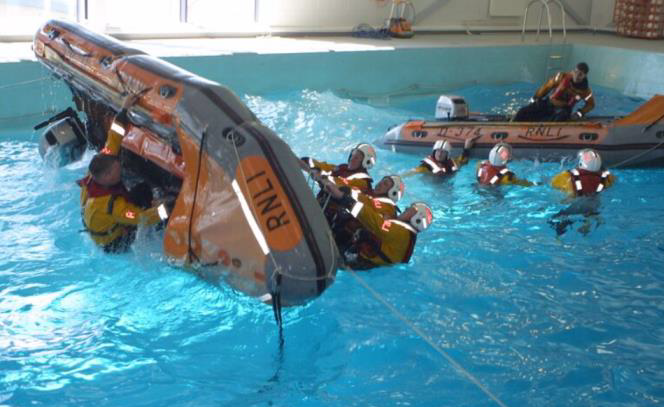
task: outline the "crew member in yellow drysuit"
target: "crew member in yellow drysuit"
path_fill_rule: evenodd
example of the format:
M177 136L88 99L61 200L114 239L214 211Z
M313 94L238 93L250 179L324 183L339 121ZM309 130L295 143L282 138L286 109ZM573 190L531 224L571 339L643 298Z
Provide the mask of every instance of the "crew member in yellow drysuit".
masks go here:
M370 193L372 189L372 183L373 181L368 172L375 164L376 156L375 149L370 145L366 143L361 143L352 149L349 155L347 164L336 165L306 157L301 158L301 165L304 170L315 176L320 175L327 178L340 186L348 186L359 190L365 193Z
M107 252L119 252L126 251L134 240L136 229L139 224L153 225L159 222L160 218L165 218L165 207L157 205L146 209L138 205L136 201L122 183L122 167L118 156L122 140L128 123L127 114L127 109L134 104L141 93L127 96L123 103L122 109L113 121L109 130L104 148L90 162L88 175L77 182L81 187L81 193L80 200L82 208L82 219L86 230L96 244L100 246Z
M346 265L353 269L364 270L382 266L408 262L412 255L418 233L426 229L434 219L431 210L425 203L415 202L396 218L387 220L373 205L366 203L368 198L357 190L346 187L340 188L330 181L324 181L324 188L339 205L349 212L351 216L357 219L362 226L355 235L352 242L343 253Z
M464 148L461 155L455 158L450 157L452 149L451 144L446 140L438 140L434 145L431 155L423 159L417 167L403 174L404 177L417 173L424 173L433 175L442 178L446 178L458 172L460 168L468 162L470 151L474 144L476 138L470 138L465 140L464 144Z
M566 193L570 197L593 196L612 186L615 181L615 177L607 170L602 170L602 165L601 156L595 151L591 149L583 149L578 152L578 166L571 170L562 172L558 174L552 179L551 184L554 188L558 189Z

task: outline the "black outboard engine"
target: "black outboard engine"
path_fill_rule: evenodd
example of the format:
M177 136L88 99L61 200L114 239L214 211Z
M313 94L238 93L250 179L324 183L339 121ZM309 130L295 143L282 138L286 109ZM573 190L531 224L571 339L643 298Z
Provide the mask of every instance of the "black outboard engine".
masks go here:
M56 167L60 167L80 159L86 147L86 139L83 132L83 127L74 110L70 108L42 123L34 127L35 130L48 126L42 134L39 144L39 152L42 158L50 164Z

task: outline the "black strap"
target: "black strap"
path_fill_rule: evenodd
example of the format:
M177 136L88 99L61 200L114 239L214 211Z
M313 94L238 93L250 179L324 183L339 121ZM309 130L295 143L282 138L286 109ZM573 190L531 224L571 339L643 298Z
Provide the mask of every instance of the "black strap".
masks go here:
M193 257L197 263L199 260L197 256L193 253L191 244L192 234L193 218L197 196L199 182L201 169L203 149L207 134L207 130L202 133L199 149L197 168L195 185L192 205L189 218L188 233L188 261L191 263Z
M115 201L116 200L118 196L116 195L111 195L107 206L107 213L108 215L112 215Z
M377 256L381 258L386 264L394 264L394 263L379 247L374 249Z
M279 333L279 346L282 351L284 343L283 333L282 314L281 293L280 295L282 277L278 270L275 270L276 275L275 282L275 286L273 292L270 293L272 301L272 307L276 323L278 327Z

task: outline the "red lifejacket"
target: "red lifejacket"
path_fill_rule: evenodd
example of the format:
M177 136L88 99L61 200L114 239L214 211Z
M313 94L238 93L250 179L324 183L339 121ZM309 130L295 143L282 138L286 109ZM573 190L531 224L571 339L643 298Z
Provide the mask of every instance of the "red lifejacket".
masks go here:
M477 175L477 179L479 184L484 185L498 185L504 176L513 177L514 175L512 172L508 170L506 166L495 166L491 165L488 161L484 161L478 170Z
M577 94L571 91L573 78L571 74L567 73L558 73L563 76L563 77L558 86L551 94L550 98L555 99L564 103L571 108L581 99Z
M339 177L346 178L352 175L359 173L365 173L362 167L357 168L359 169L351 170L349 169L347 164L341 164L337 166L332 170L330 175L335 177Z
M117 196L121 196L128 200L130 200L128 192L122 183L109 187L103 186L95 182L89 174L87 176L75 182L81 187L86 187L87 191L87 198L94 198L108 195Z
M444 176L451 175L458 171L459 169L452 159L448 159L443 162L442 163L436 160L431 155L422 160L420 165L425 167L433 174L439 176Z
M370 175L361 167L357 169L353 170L348 169L348 164L339 164L335 169L330 172L321 172L322 175L326 175L329 177L336 177L346 181L351 181L355 180L362 179L366 180L367 184L366 190L361 191L367 193L372 190L372 179Z
M569 171L576 196L592 196L604 190L610 172L606 170L600 173L577 168Z

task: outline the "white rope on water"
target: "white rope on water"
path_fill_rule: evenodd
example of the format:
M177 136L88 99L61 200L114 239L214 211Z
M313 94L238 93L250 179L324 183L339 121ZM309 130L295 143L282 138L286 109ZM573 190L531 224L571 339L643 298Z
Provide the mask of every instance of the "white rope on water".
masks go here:
M618 168L629 162L630 162L650 152L655 150L659 147L664 144L664 140L649 149L639 153L622 161L617 164L611 166L608 168Z
M32 83L40 82L52 78L49 76L45 76L43 77L42 77L30 80L3 85L0 85L0 90L25 85Z
M372 288L353 270L346 270L354 277L370 292L373 297L381 303L396 317L404 323L410 328L422 339L427 343L449 363L461 375L477 386L483 393L501 407L507 407L507 405L503 402L475 377L456 361L446 352L435 343L432 338L419 328L399 311L376 291Z

